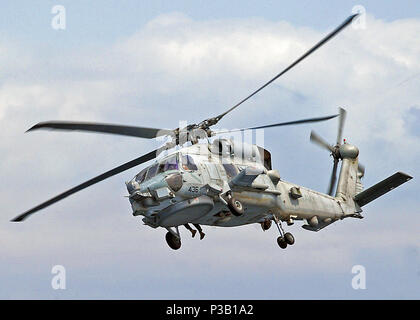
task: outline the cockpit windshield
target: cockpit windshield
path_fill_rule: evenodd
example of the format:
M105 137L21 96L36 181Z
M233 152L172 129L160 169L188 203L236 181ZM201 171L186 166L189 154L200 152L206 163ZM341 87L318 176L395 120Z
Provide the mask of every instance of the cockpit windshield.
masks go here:
M158 172L159 173L165 172L169 170L177 170L178 168L178 166L177 155L173 155L159 163L159 167Z
M144 180L147 180L155 176L157 172L159 163L157 163L155 164L148 169L146 176Z
M148 168L143 169L135 178L138 183L141 183L157 175L157 174L165 172L171 170L177 170L178 168L178 157L176 154L164 159Z
M138 183L139 183L143 182L147 171L147 168L146 168L144 169L143 169L140 173L136 175L136 178L135 178Z

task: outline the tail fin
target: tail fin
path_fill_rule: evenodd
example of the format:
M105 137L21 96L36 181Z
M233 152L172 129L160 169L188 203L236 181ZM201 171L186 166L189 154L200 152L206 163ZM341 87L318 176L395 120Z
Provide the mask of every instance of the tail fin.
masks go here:
M342 160L340 173L336 193L336 197L344 199L351 199L355 196L357 192L358 187L360 191L360 179L363 174L359 177L358 160L358 156L359 152L358 148L349 144L345 143L340 146L339 152ZM359 185L357 184L359 181Z
M361 207L369 203L379 197L399 186L404 183L412 179L412 177L402 172L398 172L393 175L387 178L371 187L360 193L354 196L354 201Z

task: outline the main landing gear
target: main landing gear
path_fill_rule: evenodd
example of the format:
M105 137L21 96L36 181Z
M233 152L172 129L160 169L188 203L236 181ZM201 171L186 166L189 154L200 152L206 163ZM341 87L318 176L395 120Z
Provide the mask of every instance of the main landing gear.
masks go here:
M241 216L243 213L243 208L242 203L234 198L230 198L228 201L228 207L231 212L236 216Z
M176 232L171 229L172 228L167 228L168 232L167 232L165 237L166 239L166 241L170 248L171 248L174 250L178 250L181 246L181 239L178 227L176 227Z
M277 242L280 247L280 248L284 249L288 246L286 245L293 245L295 242L295 240L292 234L288 232L286 234L284 231L281 225L281 223L276 216L273 216L273 219L277 227L280 234L281 235L277 238Z
M244 210L242 203L231 196L231 194L228 195L227 205L232 214L236 216L240 216L243 214Z

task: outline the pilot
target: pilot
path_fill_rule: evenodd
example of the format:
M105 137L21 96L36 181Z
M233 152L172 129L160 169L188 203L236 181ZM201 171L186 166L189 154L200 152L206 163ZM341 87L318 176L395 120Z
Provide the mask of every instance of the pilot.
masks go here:
M198 224L193 224L197 230L192 229L190 225L187 223L188 224L184 224L185 228L189 230L191 232L193 239L197 231L198 230L200 234L200 240L202 240L204 238L205 234L202 230L201 226Z

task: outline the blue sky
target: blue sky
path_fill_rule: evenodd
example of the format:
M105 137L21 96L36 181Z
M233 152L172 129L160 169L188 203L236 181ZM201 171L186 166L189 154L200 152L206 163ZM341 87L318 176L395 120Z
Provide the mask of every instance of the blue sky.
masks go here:
M56 42L63 46L74 46L94 42L102 42L106 43L133 33L158 15L175 12L181 12L191 17L195 20L211 20L258 17L270 21L285 20L295 25L308 27L321 30L335 25L340 18L347 15L353 6L362 4L371 15L387 21L405 18L417 18L419 12L418 1L408 0L401 3L394 1L381 1L377 0L360 2L356 1L323 1L319 0L293 1L218 1L113 1L77 1L39 1L35 3L31 1L5 1L2 5L2 18L0 25L3 34L14 39L45 43ZM58 4L65 5L68 15L67 27L70 32L59 34L50 28L51 7ZM49 49L54 49L53 43Z
M0 218L0 298L51 299L79 298L178 299L280 299L299 298L366 299L419 298L420 268L418 159L420 155L419 130L420 18L418 1L393 2L373 1L228 1L38 1L4 1L0 13L0 62L3 68L0 83L0 163L2 212ZM348 113L344 136L360 148L360 160L366 167L365 186L369 186L400 170L413 175L413 180L367 206L362 220L343 220L315 234L304 230L297 224L287 229L295 235L296 244L287 250L280 250L276 243L276 229L262 232L259 226L227 229L205 227L206 240L191 239L185 231L182 250L170 251L164 240L165 230L153 230L131 216L124 183L143 167L134 168L71 197L20 224L13 224L8 221L17 214L70 187L152 149L154 142L116 136L50 132L23 133L34 124L46 120L85 120L169 128L177 127L179 120L197 121L225 110L277 73L350 15L354 5L364 5L367 14L366 29L349 28L301 64L221 122L221 128L245 127L335 113L338 107L345 107ZM331 121L320 124L265 130L265 146L273 153L274 165L284 179L324 192L327 188L332 162L328 154L309 143L310 130L314 129L333 143L337 122ZM68 289L55 291L51 287L51 267L58 264L66 266ZM58 3L66 7L66 30L51 29L51 8ZM351 286L353 265L365 265L367 276L367 290L354 290Z

